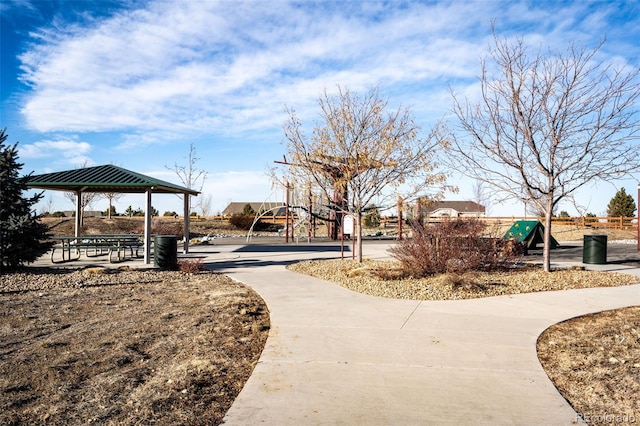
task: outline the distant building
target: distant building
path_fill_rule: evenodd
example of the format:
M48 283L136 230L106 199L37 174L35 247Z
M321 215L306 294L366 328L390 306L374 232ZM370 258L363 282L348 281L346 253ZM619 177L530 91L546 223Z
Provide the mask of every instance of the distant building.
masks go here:
M235 214L242 214L246 205L250 204L254 212L258 213L261 209L268 210L272 208L276 208L273 215L278 216L285 216L286 212L284 206L279 206L273 203L271 205L260 202L231 202L221 213L222 216L231 216Z
M486 208L481 204L471 201L422 201L420 208L419 216L426 217L480 217L485 216Z

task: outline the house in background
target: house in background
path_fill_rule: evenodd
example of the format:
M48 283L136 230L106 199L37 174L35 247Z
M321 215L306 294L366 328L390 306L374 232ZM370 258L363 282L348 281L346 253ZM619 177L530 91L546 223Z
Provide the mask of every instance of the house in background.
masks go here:
M286 212L285 207L280 204L273 203L253 202L231 202L221 213L222 216L231 216L235 214L242 214L246 205L249 204L254 212L258 213L261 209L264 210L269 210L272 208L277 208L273 211L273 215L278 216L285 216Z
M484 217L487 209L482 205L473 201L422 201L420 204L418 216L423 217Z

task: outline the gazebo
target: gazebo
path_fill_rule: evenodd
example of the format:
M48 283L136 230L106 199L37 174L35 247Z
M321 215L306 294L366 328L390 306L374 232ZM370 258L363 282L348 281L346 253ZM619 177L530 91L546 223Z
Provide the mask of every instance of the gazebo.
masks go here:
M27 182L29 188L70 192L76 193L75 236L79 238L81 226L80 222L81 216L81 195L86 192L101 193L146 193L146 201L144 225L144 264L150 264L151 220L152 193L163 194L184 194L184 240L183 251L187 254L189 247L189 195L197 196L200 192L112 165L105 165L30 176Z

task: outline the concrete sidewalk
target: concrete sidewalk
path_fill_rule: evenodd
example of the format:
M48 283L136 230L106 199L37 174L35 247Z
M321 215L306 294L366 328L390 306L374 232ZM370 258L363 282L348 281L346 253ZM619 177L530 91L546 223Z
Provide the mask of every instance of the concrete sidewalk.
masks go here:
M225 425L263 424L276 425L324 424L411 425L440 424L528 424L564 425L579 423L579 417L558 392L541 367L536 354L536 341L540 333L550 326L571 317L640 303L640 285L615 288L601 288L527 294L458 301L406 301L385 299L362 295L328 282L287 271L284 266L294 259L316 257L321 253L303 248L294 252L228 248L206 258L211 267L251 286L263 297L270 310L272 328L264 351L251 377L225 417ZM385 245L366 246L366 257L386 257ZM638 268L626 271L640 275ZM336 257L335 251L321 254Z

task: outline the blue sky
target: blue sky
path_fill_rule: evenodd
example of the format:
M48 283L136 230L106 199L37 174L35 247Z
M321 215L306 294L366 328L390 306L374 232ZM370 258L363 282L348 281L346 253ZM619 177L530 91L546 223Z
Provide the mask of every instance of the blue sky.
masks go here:
M450 87L459 93L476 93L480 59L485 56L491 39L491 21L501 37L522 37L533 46L564 50L571 40L593 48L606 36L599 58L638 66L640 55L640 2L484 1L421 2L333 1L222 1L50 0L46 1L4 0L1 4L1 127L7 127L10 143L19 141L19 155L25 172L42 173L72 169L82 164L100 165L109 163L180 184L176 175L166 166L185 165L190 143L195 145L199 159L197 166L209 173L202 193L212 196L212 213L222 210L229 201L264 201L274 190L266 170L285 153L282 127L286 119L285 106L296 109L309 132L320 115L317 100L323 90L333 91L337 84L359 92L377 85L391 107L408 106L425 132L451 108ZM638 181L627 180L585 189L577 199L588 212L605 213L608 201L621 186L635 196ZM57 192L46 191L44 202L55 210L70 210L73 206ZM472 183L454 176L449 180L461 190L447 199L472 199ZM493 204L488 207L492 215L523 215L523 207L516 204ZM161 211L182 209L176 196L155 196L152 204ZM130 195L117 202L117 211L144 206L143 197ZM106 209L106 202L98 202L95 208ZM561 208L575 214L571 204Z

